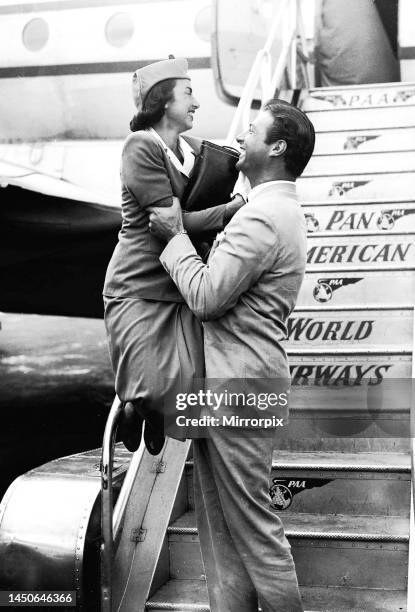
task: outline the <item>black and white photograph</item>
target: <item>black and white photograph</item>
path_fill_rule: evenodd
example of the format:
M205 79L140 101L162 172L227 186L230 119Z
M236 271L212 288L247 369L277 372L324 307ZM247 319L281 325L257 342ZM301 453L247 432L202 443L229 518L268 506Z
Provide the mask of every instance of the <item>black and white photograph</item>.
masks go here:
M409 612L415 611L415 522L414 518L415 420L415 2L407 0L0 0L0 608L97 612Z

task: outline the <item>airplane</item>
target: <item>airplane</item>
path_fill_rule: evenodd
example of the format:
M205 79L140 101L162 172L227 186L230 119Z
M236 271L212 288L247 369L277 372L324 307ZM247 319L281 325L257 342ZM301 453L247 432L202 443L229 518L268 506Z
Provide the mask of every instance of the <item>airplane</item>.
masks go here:
M129 131L129 122L134 112L131 96L131 75L136 68L173 55L187 57L194 90L200 104L192 134L218 140L223 138L235 110L216 94L212 68L210 37L213 26L213 3L209 0L44 0L38 2L14 1L0 3L0 213L2 221L0 229L0 311L102 318L101 290L106 266L116 242L120 222L119 167L122 144Z
M172 54L188 58L194 91L201 105L196 116L194 135L216 140L224 139L233 116L235 99L218 91L212 56L211 36L214 29L214 0L42 0L35 2L20 0L3 0L0 4L0 214L0 311L93 317L102 317L101 289L106 265L111 255L120 225L119 165L122 143L127 134L134 109L130 94L131 74L137 68ZM410 10L410 0L400 0L400 54L404 80L409 80L415 63L410 54L412 31L405 18ZM375 0L393 46L396 47L397 2ZM271 0L257 0L265 16L275 2ZM302 2L312 22L314 0Z

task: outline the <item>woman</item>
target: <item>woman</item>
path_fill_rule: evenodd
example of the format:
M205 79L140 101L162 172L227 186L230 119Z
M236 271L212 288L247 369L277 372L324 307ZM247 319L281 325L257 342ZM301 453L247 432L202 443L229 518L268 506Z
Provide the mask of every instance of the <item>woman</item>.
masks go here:
M178 385L183 393L191 389L193 379L204 377L203 340L201 326L189 309L170 277L160 263L159 256L165 245L148 231L148 215L152 207L171 205L173 196L181 198L188 181L200 144L196 139L179 135L192 127L194 114L199 105L193 95L185 59L170 59L138 69L133 76L133 97L138 111L130 125L133 132L127 139L123 149L121 167L122 197L122 224L117 245L108 267L104 287L105 320L117 394L123 402L131 402L124 408L124 419L121 425L121 437L129 450L136 450L140 442L142 424L145 419L144 437L149 453L158 454L164 444L163 423L163 411ZM184 227L197 246L211 234L220 231L245 201L238 196L231 202L200 211L184 213Z

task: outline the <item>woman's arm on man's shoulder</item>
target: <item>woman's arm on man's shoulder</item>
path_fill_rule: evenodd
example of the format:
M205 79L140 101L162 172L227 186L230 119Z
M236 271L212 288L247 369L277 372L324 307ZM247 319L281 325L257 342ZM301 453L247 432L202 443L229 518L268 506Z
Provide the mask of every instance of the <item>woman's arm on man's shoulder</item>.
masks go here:
M183 210L183 223L185 228L189 234L200 235L206 232L221 231L231 219L236 212L245 204L245 200L240 195L236 195L230 202L199 211L187 212Z

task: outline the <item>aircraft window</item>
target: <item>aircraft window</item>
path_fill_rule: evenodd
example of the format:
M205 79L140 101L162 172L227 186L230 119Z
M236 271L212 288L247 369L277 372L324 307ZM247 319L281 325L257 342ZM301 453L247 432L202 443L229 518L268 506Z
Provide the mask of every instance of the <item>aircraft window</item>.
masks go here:
M105 29L105 35L107 40L112 46L121 47L128 43L132 37L134 32L134 23L132 17L127 13L116 13L107 22Z
M31 51L39 51L45 46L49 38L49 28L47 22L41 18L34 18L25 25L22 35L23 42L26 48Z
M213 6L206 6L198 13L195 19L194 27L197 34L203 41L211 42L210 41L213 30L214 21Z

